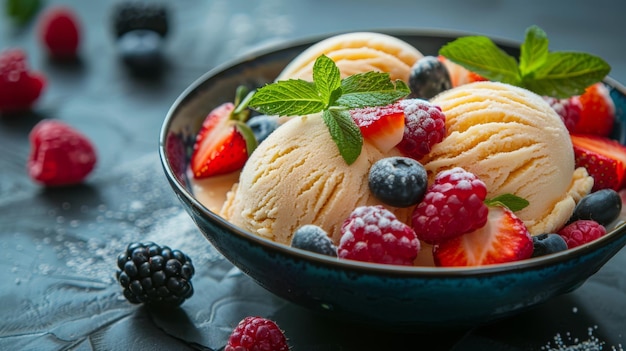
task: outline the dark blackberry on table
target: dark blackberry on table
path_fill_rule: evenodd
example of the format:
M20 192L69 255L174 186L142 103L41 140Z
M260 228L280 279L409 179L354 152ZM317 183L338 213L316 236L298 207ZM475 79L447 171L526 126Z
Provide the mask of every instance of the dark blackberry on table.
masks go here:
M117 278L120 284L124 289L123 293L129 302L137 304L144 303L151 305L167 305L178 306L194 294L191 279L195 271L191 259L180 250L173 250L167 246L160 246L152 242L144 243L135 242L128 245L125 251L118 255L117 262L118 269Z
M149 30L158 33L161 37L165 37L169 31L168 16L168 12L166 8L163 4L155 3L146 3L135 1L119 3L114 9L113 14L114 30L116 37L120 37L126 33L135 30Z

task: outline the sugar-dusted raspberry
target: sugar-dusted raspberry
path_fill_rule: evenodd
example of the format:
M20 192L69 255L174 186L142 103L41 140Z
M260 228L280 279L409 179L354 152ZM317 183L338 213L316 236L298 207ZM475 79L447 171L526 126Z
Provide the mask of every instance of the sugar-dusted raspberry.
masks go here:
M342 234L338 248L338 257L346 259L377 263L401 265L412 265L420 249L420 244L413 230L407 225L398 220L393 213L381 206L363 206L356 208L344 222L341 229Z
M268 319L260 317L251 316L243 319L239 323L233 330L225 347L224 351L288 351L289 347L285 336L283 332L276 323Z
M572 132L575 126L578 122L580 118L582 107L579 96L573 96L569 98L559 99L553 97L543 96L544 99L561 118L565 125L568 131Z
M0 52L0 114L5 113L13 113L29 109L34 102L38 99L46 83L44 76L36 73L30 72L28 66L26 53L20 49L8 49Z
M438 243L477 229L485 225L488 215L488 209L484 202L487 192L486 185L473 174L459 167L440 172L436 177L433 184L428 188L423 200L415 208L412 217L412 225L419 239L431 244Z
M426 100L418 99L407 99L400 101L405 115L405 126L403 138L397 147L404 155L418 160L430 152L432 147L436 144L442 141L446 134L445 121L445 116L440 107L432 104Z
M566 241L568 249L569 249L588 243L606 234L606 228L597 222L592 220L578 220L561 229L558 233Z

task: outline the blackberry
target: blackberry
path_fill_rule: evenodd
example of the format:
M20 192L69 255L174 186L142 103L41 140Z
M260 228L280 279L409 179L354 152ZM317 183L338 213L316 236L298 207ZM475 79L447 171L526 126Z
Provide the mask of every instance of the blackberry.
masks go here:
M296 230L294 233L291 244L292 247L301 249L326 255L336 257L337 255L336 248L329 236L323 229L315 225L304 225Z
M168 13L165 5L154 3L136 2L123 2L117 5L113 12L114 30L116 37L120 37L127 32L140 29L153 31L157 33L162 37L166 36L168 32Z
M128 301L135 304L142 303L153 305L170 305L177 306L193 295L193 287L190 280L195 272L191 259L179 250L173 250L167 246L160 246L152 242L144 243L135 242L128 245L127 249L117 257L117 263L117 278L120 284L124 288L123 292Z

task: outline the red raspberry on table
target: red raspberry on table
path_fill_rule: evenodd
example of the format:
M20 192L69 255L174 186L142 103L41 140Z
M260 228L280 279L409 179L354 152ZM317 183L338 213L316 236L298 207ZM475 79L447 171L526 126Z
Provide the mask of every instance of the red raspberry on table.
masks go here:
M378 204L377 206L363 206L356 208L344 222L341 229L341 237L337 252L339 258L348 259L366 262L412 266L414 261L420 249L420 244L413 230L408 226L397 219L393 213Z
M577 220L561 229L558 233L566 241L568 249L569 249L588 243L606 234L606 228L594 220Z
M41 42L45 46L52 57L64 59L72 58L76 57L77 52L80 40L79 22L77 17L73 11L67 7L57 6L48 9L41 17L39 24L39 33Z
M423 200L416 206L412 215L412 225L418 238L430 244L438 243L464 234L484 226L488 216L488 209L484 202L487 192L486 185L473 174L459 167L440 172L435 178L434 182L427 190Z
M226 345L224 351L288 351L289 349L285 335L275 322L261 317L254 317L253 316L242 319L232 332Z
M0 53L0 113L12 113L24 110L28 110L40 95L45 85L45 78L39 74L29 72L26 54L20 49L9 49Z
M31 151L28 159L27 168L30 177L34 180L47 186L60 186L76 184L84 180L94 168L97 159L95 148L87 137L75 129L62 122L54 120L42 120L32 129L29 136L31 147Z
M419 99L405 99L400 102L405 114L405 123L404 134L402 140L397 147L405 156L418 160L430 152L432 147L436 144L442 141L446 134L445 123L445 116L440 107L432 104L425 100Z
M579 96L573 96L569 98L562 99L558 99L553 97L543 96L544 99L561 118L569 132L573 132L576 125L580 119L582 109L582 105L580 101Z

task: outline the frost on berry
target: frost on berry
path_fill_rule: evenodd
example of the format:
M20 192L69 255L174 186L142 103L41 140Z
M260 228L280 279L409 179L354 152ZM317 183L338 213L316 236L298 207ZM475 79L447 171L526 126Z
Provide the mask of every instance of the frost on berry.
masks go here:
M403 138L398 147L403 154L414 159L418 160L430 152L433 146L442 141L446 134L445 121L445 116L440 107L429 103L428 101L420 99L407 99L401 101L405 116L405 129Z

